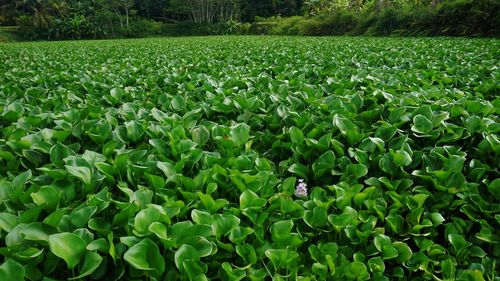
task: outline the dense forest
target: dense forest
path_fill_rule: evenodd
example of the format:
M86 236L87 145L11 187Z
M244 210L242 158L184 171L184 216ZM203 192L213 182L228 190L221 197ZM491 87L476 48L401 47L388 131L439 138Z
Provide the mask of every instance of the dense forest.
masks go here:
M27 39L42 39L46 40L63 39L135 37L162 35L252 34L319 35L353 34L386 35L442 35L465 36L499 36L500 16L499 18L500 1L496 0L0 0L0 26L17 26L17 32Z

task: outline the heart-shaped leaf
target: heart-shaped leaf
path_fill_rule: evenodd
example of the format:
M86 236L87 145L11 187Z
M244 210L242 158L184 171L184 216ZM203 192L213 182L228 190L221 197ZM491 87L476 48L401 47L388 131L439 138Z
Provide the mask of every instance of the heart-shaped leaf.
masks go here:
M86 245L85 241L79 236L71 233L57 233L59 234L50 235L48 238L49 247L51 252L58 257L63 259L66 263L69 269L72 269L79 263L82 256L85 251Z

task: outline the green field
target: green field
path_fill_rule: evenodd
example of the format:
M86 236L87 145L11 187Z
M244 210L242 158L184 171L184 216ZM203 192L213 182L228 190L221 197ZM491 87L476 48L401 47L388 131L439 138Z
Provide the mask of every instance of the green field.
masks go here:
M500 39L320 37L196 37L190 38L0 44L0 280L65 280L69 278L116 280L500 280Z

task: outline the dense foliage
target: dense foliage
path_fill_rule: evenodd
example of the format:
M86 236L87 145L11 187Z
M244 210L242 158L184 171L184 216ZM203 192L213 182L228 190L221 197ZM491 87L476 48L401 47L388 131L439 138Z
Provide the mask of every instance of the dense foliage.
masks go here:
M369 8L356 13L348 10L338 10L312 17L274 17L258 20L252 24L242 25L241 32L247 34L303 35L388 35L411 36L487 36L496 37L500 36L500 1L491 0L481 1L450 1L436 7L418 6L400 7L396 5L388 6L378 12L374 12Z
M0 163L0 280L102 279L199 280L329 280L499 280L500 238L500 96L498 60L499 40L269 37L215 37L195 38L12 44L0 45Z
M496 0L310 0L130 0L0 0L0 25L19 26L19 32L27 39L43 39L48 40L69 39L139 37L166 35L260 34L303 35L336 35L340 34L395 35L441 35L464 36L500 36L500 2Z

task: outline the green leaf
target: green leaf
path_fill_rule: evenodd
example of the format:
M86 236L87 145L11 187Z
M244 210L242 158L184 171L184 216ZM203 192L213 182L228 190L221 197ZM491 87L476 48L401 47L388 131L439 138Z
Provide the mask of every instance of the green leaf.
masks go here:
M125 261L135 268L140 270L147 271L153 271L155 276L159 276L164 272L165 268L165 262L156 243L146 238L131 247L125 252L124 257Z
M4 231L9 232L18 224L19 220L20 219L16 216L8 213L0 213L0 229L3 229Z
M406 151L402 150L398 150L394 152L391 152L394 162L397 166L401 167L405 166L409 166L412 162L412 158L411 157Z
M97 206L88 206L79 209L75 211L70 215L72 224L79 228L86 226L91 218L97 210Z
M159 238L163 240L168 240L167 233L167 229L165 225L161 223L157 222L154 222L149 225L148 230L153 233Z
M0 280L17 281L21 281L25 280L25 269L23 266L12 259L6 259L4 263L0 266Z
M207 143L210 137L210 133L206 127L202 125L192 130L192 137L193 141L197 143L198 145L202 146Z
M138 122L134 120L133 120L125 123L126 130L127 132L127 136L131 141L136 142L140 141L145 131L141 124Z
M299 258L299 254L296 252L286 249L269 249L265 251L265 255L270 259L275 269L286 268L293 268L297 262Z
M443 274L443 277L447 280L453 280L455 279L455 275L456 269L453 260L450 258L446 259L441 261L441 270Z
M184 261L189 260L195 261L196 262L200 260L200 257L198 253L195 248L189 245L185 244L184 244L179 247L179 249L175 252L174 259L176 267L180 270L184 270Z
M403 217L398 214L394 213L390 213L386 218L386 222L390 229L395 233L403 233L405 224Z
M293 143L298 144L302 144L304 141L304 136L301 130L295 127L291 127L289 133L290 133L290 137Z
M272 236L272 240L277 243L280 244L286 242L290 239L291 235L291 231L293 227L294 223L290 220L285 220L274 223L270 228L270 231Z
M382 246L382 256L384 260L387 259L392 259L398 257L399 254L396 248L392 245L389 244L387 245Z
M398 167L394 161L390 153L386 153L381 159L380 157L379 163L378 163L381 170L386 173L390 175L396 175L400 169Z
M73 269L79 262L86 248L86 244L84 240L77 235L70 233L64 232L59 234L50 235L48 239L50 251L58 257L63 259L66 263L69 269Z
M326 279L328 271L328 266L320 263L315 262L317 263L313 263L312 267L311 269L314 274L319 276L322 278Z
M480 270L474 269L476 270L466 270L462 271L460 275L457 279L457 280L470 281L485 281L483 274Z
M91 184L92 178L91 172L89 168L85 167L75 166L71 166L65 165L67 171L72 175L80 179L83 183L87 184Z
M237 217L233 215L228 215L214 214L212 218L213 218L212 229L217 238L227 235L233 229L237 227L240 223L240 219Z
M368 173L368 170L366 166L362 164L349 164L347 167L346 172L348 175L352 175L355 179L358 179L364 176Z
M414 117L413 121L413 125L411 128L412 131L421 134L426 134L430 132L432 130L433 126L432 121L430 120L426 117L422 115L419 114Z
M385 265L383 260L379 257L375 257L368 260L368 266L369 270L373 273L383 273L385 270Z
M56 208L59 202L60 193L59 192L55 187L51 186L43 186L36 192L34 192L30 194L32 198L34 203L39 206L44 206L45 209L52 210Z
M195 236L184 240L183 242L188 245L192 246L198 253L200 257L204 257L212 255L216 249L213 243L212 243L204 237L200 236Z
M470 242L466 241L464 236L463 235L455 234L449 234L448 237L447 236L449 242L451 243L455 250L456 251L458 252L472 245Z
M255 264L257 261L257 255L255 250L251 245L247 244L240 244L236 245L236 251L239 256L243 259L246 264Z
M382 252L383 250L383 246L390 245L392 245L391 239L387 236L382 234L377 234L379 235L376 235L373 241L376 248L379 252Z
M341 229L344 228L351 223L351 221L355 219L357 215L354 213L344 213L346 214L336 215L338 216L332 215L328 216L328 219L333 226Z
M94 272L100 265L103 259L98 253L92 252L88 252L84 255L83 260L83 264L79 272L78 276L72 278L68 278L68 280L71 280L80 279L84 277L88 276Z
M288 169L288 171L300 177L300 178L307 179L307 177L309 170L307 167L301 164L295 163L296 164L292 164Z
M325 208L317 206L312 211L310 210L305 211L304 218L304 220L309 226L314 227L324 227L327 223L327 212Z
M250 126L244 123L239 123L231 128L230 135L231 139L235 144L236 146L240 146L246 143L250 137L249 132L250 134Z
M500 179L498 178L494 180L488 185L488 191L498 200L500 200Z
M361 262L357 261L353 261L355 262L350 263L349 273L351 273L347 276L350 277L352 279L356 278L359 280L367 280L369 277L368 271L365 264Z
M413 253L411 249L406 243L402 242L394 242L393 245L394 247L397 251L397 261L400 262L405 262L409 260L413 254Z
M431 215L431 219L434 227L435 226L442 224L445 220L445 218L439 213L432 213Z
M148 229L151 224L155 222L160 222L169 223L169 220L162 208L151 204L148 208L144 209L137 213L134 219L134 228L138 234L142 235L143 234L147 234L149 230Z
M332 150L328 150L321 155L316 162L313 163L312 167L315 177L320 177L324 175L326 173L334 169L335 165L335 159L336 161L335 155Z
M184 100L181 96L175 96L171 101L171 105L172 109L176 111L180 111L183 110L186 105L185 101Z
M247 189L241 194L239 198L240 204L240 210L244 210L248 208L262 208L266 205L266 201L265 199L261 199L257 194L252 191Z
M14 187L20 189L24 188L28 181L32 177L32 173L31 170L28 170L18 175L13 179L12 183Z
M360 132L357 126L350 120L349 119L337 114L335 114L333 118L333 125L337 127L340 130L341 134L345 136L350 144L354 144L361 140L364 136Z

